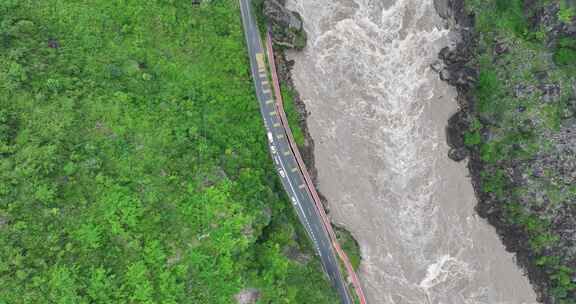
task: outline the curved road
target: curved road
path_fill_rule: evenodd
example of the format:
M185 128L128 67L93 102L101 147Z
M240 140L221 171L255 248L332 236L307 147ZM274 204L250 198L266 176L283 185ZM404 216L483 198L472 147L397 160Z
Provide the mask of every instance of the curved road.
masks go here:
M250 0L240 0L240 4L244 29L257 98L260 104L261 113L266 127L270 150L284 188L288 194L300 220L304 226L307 233L312 241L317 252L320 256L323 267L344 304L353 304L344 279L339 268L339 262L335 254L330 237L323 224L305 180L292 152L279 116L280 114L275 103L268 78L268 71L265 61L265 55L258 27L252 13Z

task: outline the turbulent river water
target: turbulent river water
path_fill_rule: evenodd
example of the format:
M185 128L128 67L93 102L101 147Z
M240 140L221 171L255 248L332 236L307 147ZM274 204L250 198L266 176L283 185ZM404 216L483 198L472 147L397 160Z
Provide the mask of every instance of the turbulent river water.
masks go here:
M455 90L439 80L437 75L428 67L436 60L439 49L450 44L454 37L443 25L443 21L436 13L432 0L288 0L288 8L301 12L310 41L304 52L288 54L295 62L293 78L310 114L308 124L315 146L315 154L320 190L328 198L330 214L335 223L351 231L360 244L363 261L360 268L360 276L371 303L400 304L416 303L431 304L535 304L535 296L526 278L514 263L513 256L505 251L493 229L475 215L474 207L476 203L464 163L456 163L448 160L444 131L447 119L456 109Z

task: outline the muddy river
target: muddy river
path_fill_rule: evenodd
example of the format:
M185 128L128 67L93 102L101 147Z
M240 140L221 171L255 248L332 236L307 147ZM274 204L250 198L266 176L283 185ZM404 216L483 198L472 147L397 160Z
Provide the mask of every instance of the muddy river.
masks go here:
M447 119L456 109L455 90L439 80L437 76L429 67L436 59L440 49L454 41L454 35L444 28L431 0L288 0L288 7L302 14L309 37L308 48L303 52L288 55L296 62L293 72L294 81L310 113L308 124L315 143L315 154L320 190L328 199L330 214L334 222L347 228L359 242L363 259L359 273L371 304L432 304L535 304L535 295L526 278L516 265L513 256L505 251L493 228L474 214L475 199L464 163L456 163L448 159L444 131Z

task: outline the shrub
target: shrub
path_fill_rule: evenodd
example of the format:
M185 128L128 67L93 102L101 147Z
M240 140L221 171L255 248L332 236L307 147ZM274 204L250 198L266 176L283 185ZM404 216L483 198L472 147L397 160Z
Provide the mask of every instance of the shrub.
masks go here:
M559 65L565 66L566 65L571 65L576 64L576 39L569 37L563 37L559 39L557 47L554 54L554 62Z
M561 8L558 13L558 16L559 20L565 23L570 23L574 17L575 13L575 10L567 5L568 4L563 4Z
M467 146L471 146L480 144L481 142L481 136L479 131L475 131L471 132L466 132L464 138L465 143Z
M496 197L501 198L504 196L504 192L507 183L507 179L503 170L498 169L492 174L483 174L482 179L483 187L483 191L487 193L492 193L496 195Z
M502 15L498 18L496 18L497 25L501 28L509 30L517 34L524 34L526 31L526 21L524 15L524 5L523 0L496 0L496 5L497 11Z
M555 53L553 58L555 63L559 65L564 66L572 65L576 64L576 51L572 49L566 48L558 48Z

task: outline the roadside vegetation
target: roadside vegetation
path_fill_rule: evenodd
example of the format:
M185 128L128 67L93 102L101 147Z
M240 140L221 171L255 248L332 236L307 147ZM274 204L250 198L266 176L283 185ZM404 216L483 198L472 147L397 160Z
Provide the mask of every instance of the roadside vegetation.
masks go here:
M361 260L361 255L359 246L357 242L353 237L351 233L344 229L335 227L335 230L337 239L342 248L347 255L354 270L358 270Z
M136 1L58 1L8 0L0 2L0 303L235 303L234 296L244 288L257 288L259 303L337 303L336 297L286 199L268 154L264 131L249 72L238 5L235 1L213 0L196 6L189 1L158 0Z
M466 0L468 10L475 13L477 42L475 58L471 65L479 71L478 81L473 91L473 105L468 130L464 137L465 144L474 152L472 161L481 166L479 177L483 203L479 206L480 212L499 228L509 249L519 252L519 261L527 267L530 276L543 296L545 303L576 304L576 136L576 32L574 32L576 7L573 1L556 0L542 1L507 0Z
M293 134L295 142L300 148L304 147L305 141L304 134L300 125L299 120L299 116L294 100L294 93L289 87L284 84L281 84L281 90L283 98L284 107L290 128Z

